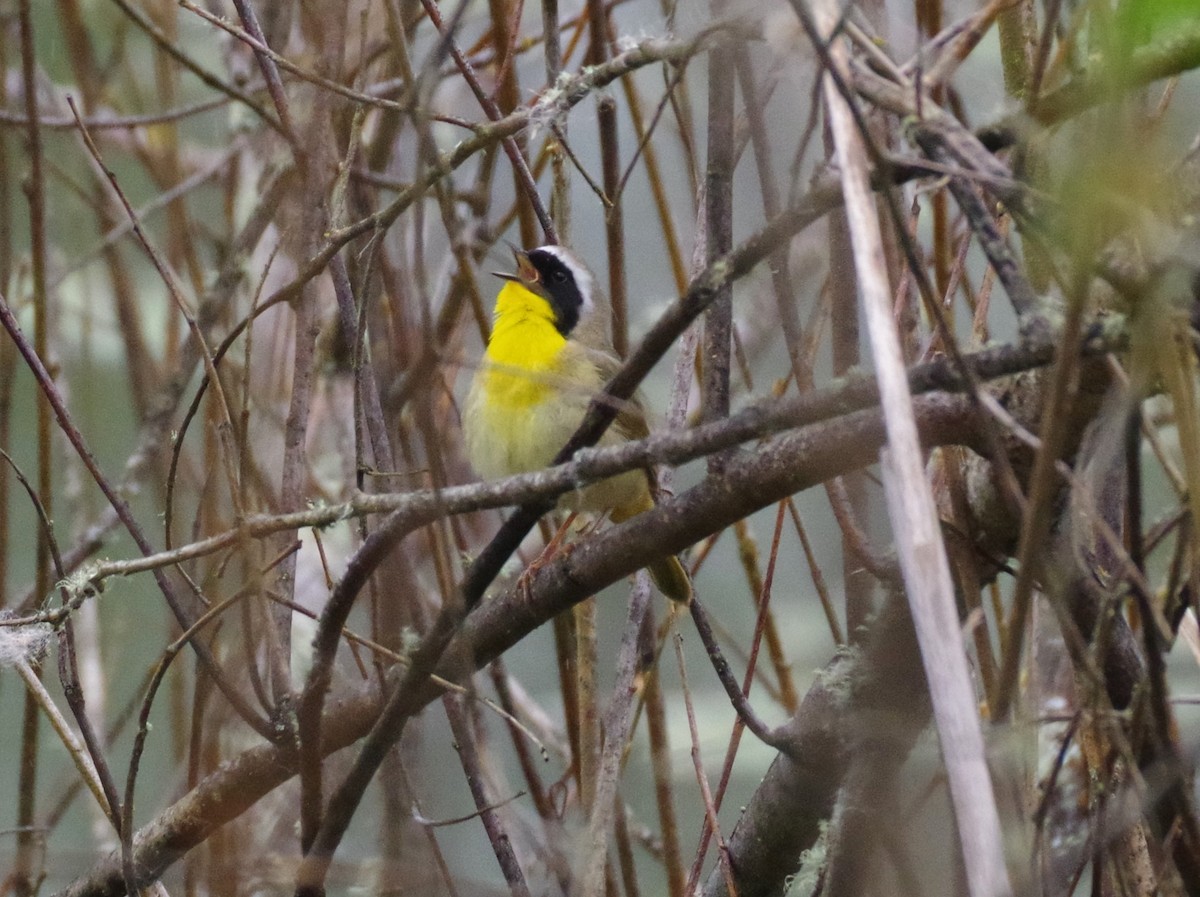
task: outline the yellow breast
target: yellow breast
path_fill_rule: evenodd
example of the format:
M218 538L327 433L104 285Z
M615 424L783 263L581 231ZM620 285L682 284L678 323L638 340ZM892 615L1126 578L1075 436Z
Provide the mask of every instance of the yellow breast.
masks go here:
M490 403L511 410L519 410L546 401L558 373L560 357L567 342L554 326L553 311L545 300L515 282L507 282L497 298L494 329L485 356L485 367L480 373Z
M538 469L547 465L581 420L586 401L581 402L579 397L593 387L591 383L582 383L566 338L555 329L553 309L544 299L516 282L507 282L497 298L494 327L483 364L474 379L463 419L468 457L476 471L487 478Z
M463 419L467 456L477 473L489 479L545 468L578 427L590 402L605 383L590 353L563 337L554 325L553 310L545 300L517 283L509 281L498 295L493 331L484 360L473 381ZM566 507L591 511L615 509L614 517L621 519L648 508L651 502L644 471L635 470L595 484L563 498ZM611 427L601 439L600 445L614 445L624 440L617 427Z

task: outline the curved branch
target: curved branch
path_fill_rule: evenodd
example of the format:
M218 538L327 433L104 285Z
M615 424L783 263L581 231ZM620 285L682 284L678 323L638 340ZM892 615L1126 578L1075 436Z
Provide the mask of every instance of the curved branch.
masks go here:
M682 40L654 38L643 41L604 64L587 68L578 75L564 78L532 105L519 109L499 120L476 126L474 135L462 141L425 168L416 180L387 206L358 221L329 233L324 247L304 265L293 280L279 289L255 311L257 315L281 302L291 301L305 284L324 269L334 255L353 239L371 231L386 229L417 200L424 196L436 181L447 176L481 151L489 148L540 122L555 120L596 91L637 69L659 62L679 63L707 48L726 31L736 26L736 21L713 22L694 37Z
M531 578L529 590L511 590L481 604L469 617L445 654L446 658L469 658L473 668L481 668L561 611L666 553L682 548L781 498L873 461L883 441L883 427L878 411L861 411L838 420L789 432L753 453L734 454L723 476L711 478L651 511L600 534L548 564ZM134 837L134 859L143 884L157 878L173 863L297 772L298 754L289 748L264 745L248 750L221 767ZM966 399L937 394L916 399L916 408L925 445L976 442L976 421ZM374 692L332 703L322 727L321 753L326 755L354 743L379 723L380 704ZM114 897L125 892L119 857L111 854L61 893L61 897ZM400 719L407 719L440 694L438 686L428 682L399 702ZM445 659L437 671L451 679L464 672Z

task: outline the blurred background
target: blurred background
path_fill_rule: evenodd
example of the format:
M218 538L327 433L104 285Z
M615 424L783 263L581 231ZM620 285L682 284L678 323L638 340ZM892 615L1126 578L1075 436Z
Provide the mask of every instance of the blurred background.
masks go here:
M180 823L164 811L271 744L286 782L234 800L195 806L225 824L194 827L146 860L168 892L248 894L291 892L312 831L295 767L316 619L383 515L362 497L460 486L477 480L463 453L460 410L483 351L509 247L562 242L587 262L614 305L613 347L625 357L711 263L792 209L809 209L667 354L641 384L656 429L681 429L872 369L821 88L822 61L800 24L802 3L725 0L492 1L10 0L0 13L0 291L47 377L40 384L10 337L0 347L0 585L13 625L0 635L0 858L12 893L122 891L119 813L135 762L133 827ZM1114 334L1108 361L1046 369L996 387L991 432L1028 504L991 514L1001 476L991 461L957 444L926 458L948 544L980 715L987 722L1005 672L1019 685L1015 716L985 732L1014 883L1028 893L1142 893L1125 872L1153 866L1163 893L1192 892L1178 847L1195 819L1155 829L1146 789L1190 797L1195 714L1152 686L1150 655L1169 661L1159 680L1180 703L1198 688L1186 636L1196 566L1190 501L1199 468L1192 330L1200 18L1189 2L863 0L840 8L877 184L895 319L909 366L1003 345L1027 349L1029 316L1011 300L1013 278L1029 287L1048 326ZM693 623L655 592L630 620L631 578L518 634L511 649L411 719L350 817L325 884L331 893L594 893L593 861L606 894L763 893L909 893L965 887L936 735L920 694L895 712L915 719L893 742L874 696L876 613L903 596L878 466L855 463L706 536L685 555L721 652L765 723L813 731L799 702L816 691L845 702L832 762L870 741L894 761L868 810L870 838L833 850L860 878L830 878L824 831L844 832L864 793L835 778L819 803L775 799L776 828L804 816L764 880L722 863L705 821L708 799L728 840L779 751L744 733ZM383 697L511 509L476 506L429 521L374 562L334 655L324 737L341 726L351 746L323 760L325 800L349 770L369 723L341 712ZM1117 609L1137 604L1124 583L1132 550L1172 638L1139 655L1146 607L1120 618L1135 660L1133 710L1100 686L1060 632L1077 562ZM483 600L506 601L558 522L551 516L526 539ZM1067 510L1076 492L1112 497L1099 507L1122 550L1113 561ZM1041 449L1015 434L1038 432L1080 476L1035 492L1029 477ZM974 154L933 157L912 129L936 111ZM668 496L712 487L721 472L702 457L665 472ZM1021 564L1038 572L1029 635L1008 631ZM1171 732L1153 757L1186 784L1145 782L1129 771L1148 765L1145 728ZM610 819L594 807L601 756L620 759ZM1118 462L1127 417L1142 428L1135 474ZM51 706L89 743L72 755L47 721ZM125 561L196 544L126 576ZM1002 669L1011 639L1026 644L1020 671ZM1016 273L997 278L995 246L1008 246ZM746 459L778 445L767 432L738 451ZM902 86L922 109L887 98L877 82ZM733 324L720 355L709 351L723 313ZM598 721L628 723L618 751ZM194 648L172 644L205 613ZM120 514L81 457L85 445ZM625 644L638 646L632 671L618 662ZM42 398L52 379L65 416ZM723 373L730 405L712 398ZM1091 656L1107 676L1105 642Z

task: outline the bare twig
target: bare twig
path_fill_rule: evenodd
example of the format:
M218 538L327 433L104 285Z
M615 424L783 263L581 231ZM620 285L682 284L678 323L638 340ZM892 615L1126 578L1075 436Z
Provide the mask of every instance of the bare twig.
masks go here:
M125 499L119 495L106 478L66 408L61 395L38 356L24 336L7 302L0 295L0 323L14 341L54 411L58 424L144 556L153 555L153 549ZM192 640L191 645L197 656L235 709L255 730L268 739L274 737L274 729L253 710L222 672L206 643ZM174 586L161 568L153 567L153 575L170 608L180 625L187 629L191 623L191 616Z
M528 592L522 589L488 601L469 616L460 634L461 654L478 666L488 663L527 634L589 593L646 565L656 542L670 546L689 544L757 509L839 473L866 463L884 441L884 428L877 414L862 413L835 427L826 425L780 438L757 456L732 460L723 480L699 486L620 526L596 535L566 556L557 558L534 575ZM297 758L291 746L266 745L252 748L214 772L189 795L134 837L135 861L145 881L158 876L188 846L201 843L219 826L240 814L270 790L297 773ZM319 750L325 756L362 738L381 717L378 701L374 693L340 700L324 730ZM967 438L974 427L965 401L925 398L916 401L927 445ZM64 897L115 897L124 887L120 866L104 861L62 893ZM406 693L396 710L405 717L438 696L437 688L427 684ZM429 662L419 651L411 657L413 666ZM201 801L206 812L195 812Z
M604 892L604 874L609 845L612 841L612 827L618 779L623 757L628 745L635 693L635 676L638 670L639 637L649 605L651 593L648 576L640 571L630 599L629 609L616 666L617 677L604 718L603 730L605 741L594 787L595 791L587 829L586 851L580 893L584 897L600 897Z
M884 478L890 514L931 693L954 804L968 882L974 897L1012 894L1003 857L1000 822L989 775L974 694L959 632L953 585L929 485L926 480L898 338L891 315L891 303L878 220L869 180L866 151L847 102L833 78L847 79L847 55L841 40L835 39L827 47L826 62L834 68L826 73L825 96L837 151L858 281L888 428L888 447L883 456ZM834 34L838 18L836 3L824 2L814 5L822 25L818 26L803 3L792 4L814 43L821 44Z

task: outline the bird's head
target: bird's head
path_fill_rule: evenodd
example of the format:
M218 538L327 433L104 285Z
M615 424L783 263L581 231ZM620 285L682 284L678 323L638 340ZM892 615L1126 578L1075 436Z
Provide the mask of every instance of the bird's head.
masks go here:
M581 324L593 318L598 307L598 289L594 277L586 265L567 249L559 246L547 245L527 251L511 246L517 269L514 273L496 272L498 276L524 287L547 302L552 310L556 329L565 337L569 337Z

